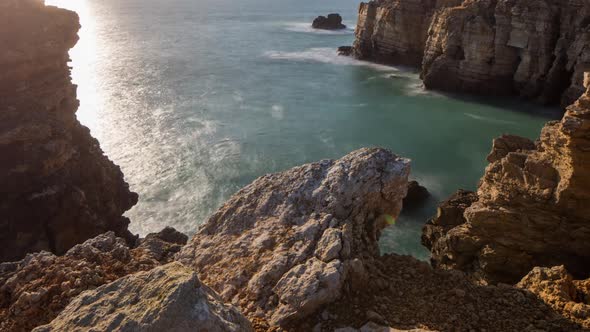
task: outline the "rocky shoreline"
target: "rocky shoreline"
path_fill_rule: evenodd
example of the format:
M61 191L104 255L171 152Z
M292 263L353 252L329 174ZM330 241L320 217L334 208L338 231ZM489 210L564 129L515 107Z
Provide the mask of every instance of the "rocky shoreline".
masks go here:
M440 206L438 214L425 228L423 241L432 251L432 264L396 254L380 255L378 241L382 230L397 218L407 198L424 199L428 193L410 180L410 161L382 148L359 149L337 160L326 160L263 176L233 195L191 239L169 228L139 240L130 233L123 213L137 202L137 195L130 191L120 170L103 154L97 142L74 117L78 104L67 64L67 51L76 43L79 25L76 13L45 5L39 0L1 0L0 5L0 39L8 42L6 50L0 50L2 124L0 128L0 152L11 157L2 159L2 203L0 273L0 331L122 330L127 331L399 331L582 331L590 328L589 229L590 175L590 75L578 82L578 69L573 70L572 84L556 97L580 96L568 109L562 121L548 122L537 142L509 135L496 139L477 193L460 191ZM409 63L419 57L421 64L435 40L452 42L454 22L470 22L487 31L480 19L506 12L521 18L555 8L550 0L534 6L512 7L514 1L464 1L444 1L414 0L389 0L362 4L354 54L382 61ZM584 14L585 2L571 0L554 15L565 38L560 47L570 49L584 33L572 33L562 17L574 9ZM529 25L518 25L513 40L521 40ZM548 75L534 82L544 89L552 84ZM584 63L585 48L577 60L569 60L576 69ZM447 59L448 53L442 52L435 61ZM449 72L450 77L465 80L455 72ZM500 29L497 19L490 29ZM399 33L415 34L411 40Z

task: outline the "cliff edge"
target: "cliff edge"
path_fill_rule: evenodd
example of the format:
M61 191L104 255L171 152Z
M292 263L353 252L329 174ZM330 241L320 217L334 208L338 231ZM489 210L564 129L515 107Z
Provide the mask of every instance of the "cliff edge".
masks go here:
M45 5L41 0L2 0L0 4L0 124L0 213L0 261L21 259L26 253L44 250L62 254L75 245L109 230L133 243L135 239L127 229L129 220L121 215L137 202L137 195L131 192L118 166L114 165L102 152L97 141L91 137L89 130L77 121L75 114L79 103L76 98L76 86L71 84L68 51L77 42L78 16L72 12Z

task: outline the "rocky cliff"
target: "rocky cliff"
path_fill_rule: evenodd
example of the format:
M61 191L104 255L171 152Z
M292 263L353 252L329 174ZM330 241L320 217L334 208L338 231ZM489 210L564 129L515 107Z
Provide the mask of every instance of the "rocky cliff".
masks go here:
M561 102L563 106L571 105L584 91L582 85L583 73L590 65L590 3L582 0L526 0L522 1L506 0L458 0L439 1L417 0L381 0L360 4L354 52L358 58L390 63L421 66L424 83L427 88L487 94L515 94L546 103Z
M131 192L119 168L104 155L95 139L91 137L89 130L78 122L75 115L78 105L75 86L71 83L68 65L68 50L77 42L78 16L72 12L44 5L42 0L1 0L0 5L0 121L0 222L0 261L20 259L27 253L44 250L62 254L75 245L109 230L130 241L135 240L127 230L129 220L121 215L137 202L137 195Z
M359 331L390 331L389 327L406 330L416 328L446 331L455 330L485 329L489 331L513 331L540 328L550 331L579 330L578 326L567 321L531 293L510 287L481 286L473 285L463 273L456 271L434 270L427 264L410 257L391 255L380 256L378 246L380 231L394 221L398 214L406 191L409 168L408 162L383 149L362 149L335 161L322 161L260 178L234 195L204 226L182 250L176 258L198 271L201 280L218 292L223 299L236 305L251 319L257 331Z
M568 108L562 120L550 122L543 128L539 141L534 144L526 139L512 136L505 136L495 141L493 150L488 158L490 162L480 183L477 195L457 205L452 199L442 205L438 215L425 227L424 242L431 249L434 266L461 269L471 274L475 279L493 283L501 282L515 284L535 266L547 266L564 265L574 276L587 278L590 274L590 206L590 96L588 90L576 103Z

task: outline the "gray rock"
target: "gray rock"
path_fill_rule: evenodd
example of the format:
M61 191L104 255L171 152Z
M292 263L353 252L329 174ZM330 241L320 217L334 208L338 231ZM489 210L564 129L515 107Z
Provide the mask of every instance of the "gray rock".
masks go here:
M358 257L379 255L378 239L390 216L398 217L407 189L407 179L410 171L409 160L398 157L389 151L375 148L358 150L338 160L327 160L294 168L285 172L263 176L237 193L209 219L205 225L181 251L176 259L201 271L208 271L200 276L203 281L217 291L224 300L239 305L246 316L264 319L272 326L286 326L291 322L314 314L327 304L341 297L346 282L363 283L362 263L355 261Z
M253 331L249 322L235 307L225 304L211 289L200 283L196 273L179 263L175 262L144 272L130 275L91 291L84 292L70 303L50 324L36 328L33 332L66 331L206 331Z

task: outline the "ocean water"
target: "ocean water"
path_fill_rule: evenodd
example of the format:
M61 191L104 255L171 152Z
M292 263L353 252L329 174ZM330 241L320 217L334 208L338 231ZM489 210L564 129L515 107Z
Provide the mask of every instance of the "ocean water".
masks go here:
M535 138L546 120L559 115L554 110L515 101L444 95L424 90L416 72L408 69L375 65L336 55L335 47L352 44L359 0L46 0L50 4L76 10L81 18L80 42L71 53L74 79L81 104L78 117L100 141L105 153L121 167L132 189L140 194L140 202L127 214L132 220L131 231L144 235L170 225L190 235L232 194L259 176L317 160L340 157L360 147L382 146L413 160L412 176L428 188L433 196L424 208L401 216L397 224L386 230L381 243L383 251L410 254L425 260L429 254L420 244L421 226L436 211L436 203L459 188L474 189L484 169L493 138L507 132ZM316 15L340 12L350 29L334 32L312 30L309 24Z

